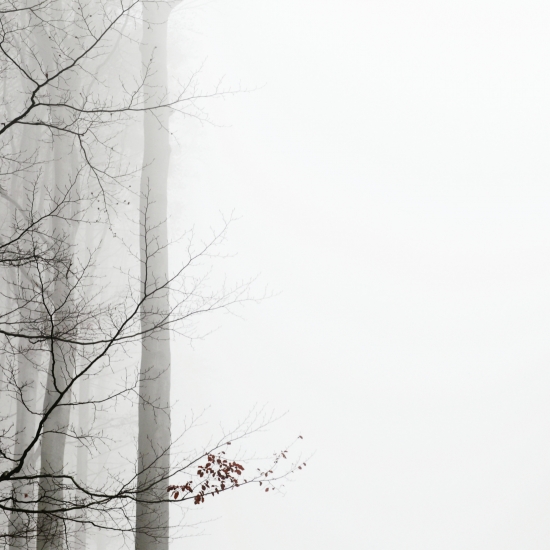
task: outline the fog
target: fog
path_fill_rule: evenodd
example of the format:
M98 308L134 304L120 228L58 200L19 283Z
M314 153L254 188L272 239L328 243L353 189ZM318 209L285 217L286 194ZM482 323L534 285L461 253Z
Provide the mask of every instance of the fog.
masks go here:
M284 495L267 495L249 488L204 507L205 518L220 518L202 527L205 536L174 543L177 548L273 549L277 548L430 549L543 549L548 543L549 384L547 339L549 294L548 148L550 123L547 33L550 9L544 2L453 2L401 1L334 2L236 0L204 4L171 30L174 37L173 72L182 63L203 67L204 79L223 77L226 88L250 90L206 105L214 125L177 125L171 173L174 227L218 221L220 211L240 218L230 229L225 251L235 255L218 264L228 277L259 276L254 288L274 290L274 297L239 311L240 318L225 317L210 321L217 331L190 347L175 341L173 396L197 410L210 406L208 417L229 426L256 403L288 414L265 435L269 448L303 434L302 453L312 456L306 468L285 485Z
M12 550L212 550L329 550L547 550L550 537L549 352L550 208L550 82L548 36L550 5L539 0L415 1L204 0L0 2L0 548Z

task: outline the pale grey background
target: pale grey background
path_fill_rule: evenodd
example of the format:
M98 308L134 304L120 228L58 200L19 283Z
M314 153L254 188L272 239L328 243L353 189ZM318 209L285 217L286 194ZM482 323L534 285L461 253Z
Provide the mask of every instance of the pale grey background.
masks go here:
M239 254L220 265L230 279L261 273L260 281L282 294L264 303L241 310L244 320L221 316L208 322L221 329L191 349L181 340L174 347L174 394L181 393L175 421L187 406L200 409L209 404L213 427L220 417L228 427L256 402L290 414L262 440L275 449L302 432L305 451L317 454L282 497L249 489L213 502L195 519L222 518L204 527L208 536L174 544L176 548L243 550L308 549L431 550L543 550L550 545L549 349L550 307L550 122L549 3L544 1L302 0L222 0L183 10L173 25L173 68L198 66L205 58L204 83L226 74L226 86L263 87L258 91L204 104L213 119L225 128L176 123L172 175L173 227L217 225L220 211L242 217L230 233L226 251Z

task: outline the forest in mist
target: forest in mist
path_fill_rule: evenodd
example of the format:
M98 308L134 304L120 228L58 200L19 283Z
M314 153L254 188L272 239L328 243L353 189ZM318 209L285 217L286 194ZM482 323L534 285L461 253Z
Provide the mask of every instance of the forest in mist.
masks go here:
M363 549L382 550L547 550L549 534L550 384L548 340L550 256L550 135L549 4L540 0L318 0L0 0L0 549L5 550L196 550Z
M185 509L251 483L266 492L277 489L278 482L306 464L291 460L287 447L255 460L251 471L239 443L270 425L277 418L251 400L248 412L236 423L205 434L200 442L187 434L198 429L201 411L188 410L174 431L171 420L171 339L200 337L200 317L261 299L247 281L210 283L210 273L233 219L224 216L203 236L191 227L176 237L168 235L168 175L171 155L170 124L190 118L207 122L203 101L236 92L217 85L201 89L199 67L182 71L168 81L168 25L172 13L182 2L29 0L1 4L2 145L1 164L2 230L0 252L2 275L0 414L0 536L4 548L49 549L131 547L143 550L166 548L186 531ZM193 391L187 386L181 396Z

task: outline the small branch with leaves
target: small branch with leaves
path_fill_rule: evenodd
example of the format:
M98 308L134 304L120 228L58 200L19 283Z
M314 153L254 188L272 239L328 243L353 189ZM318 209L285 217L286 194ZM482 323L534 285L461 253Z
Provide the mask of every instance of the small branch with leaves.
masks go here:
M246 485L256 483L261 487L265 484L270 485L265 488L265 492L276 489L275 482L287 477L297 470L301 470L308 464L304 462L296 462L282 474L277 474L276 471L281 459L287 459L288 449L275 454L270 467L266 469L257 468L257 472L250 480L243 477L245 466L235 460L228 459L225 451L211 452L205 456L206 462L198 466L196 474L198 481L194 482L192 480L180 485L170 485L166 488L172 500L181 502L191 500L197 505L203 503L208 495L215 496L223 492ZM304 439L300 435L297 439ZM225 445L231 445L230 441Z

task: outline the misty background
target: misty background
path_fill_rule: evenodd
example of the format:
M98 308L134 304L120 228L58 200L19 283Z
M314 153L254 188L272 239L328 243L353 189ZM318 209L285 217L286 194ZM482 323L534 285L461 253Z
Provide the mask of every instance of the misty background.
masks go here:
M189 410L203 411L210 422L230 426L255 404L288 414L265 434L266 448L279 450L301 433L304 457L314 453L305 470L285 484L284 496L249 488L214 500L192 520L218 519L197 529L206 536L174 542L174 547L195 550L219 547L235 550L295 548L406 549L544 549L550 539L549 457L550 382L548 345L550 253L549 188L550 84L548 35L550 4L540 1L382 1L230 0L182 6L171 18L171 75L203 66L200 79L207 84L222 78L226 89L254 90L203 104L215 126L174 119L170 198L172 234L196 224L203 228L220 223L220 213L236 216L223 252L232 255L215 267L232 280L260 275L254 286L261 295L266 284L277 296L238 311L242 317L211 317L202 328L216 332L190 346L183 340L173 341L173 430Z

